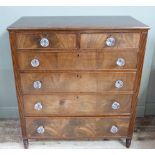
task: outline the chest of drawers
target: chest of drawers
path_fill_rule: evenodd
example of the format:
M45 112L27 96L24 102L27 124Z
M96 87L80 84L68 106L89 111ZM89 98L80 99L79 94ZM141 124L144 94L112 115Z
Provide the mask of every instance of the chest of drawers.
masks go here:
M131 142L133 132L136 113L136 106L142 70L148 27L140 22L130 17L121 16L117 17L110 17L23 17L9 27L10 40L15 79L23 141L25 148L28 148L28 139L57 139L62 140L102 139L125 138L127 147L129 147Z

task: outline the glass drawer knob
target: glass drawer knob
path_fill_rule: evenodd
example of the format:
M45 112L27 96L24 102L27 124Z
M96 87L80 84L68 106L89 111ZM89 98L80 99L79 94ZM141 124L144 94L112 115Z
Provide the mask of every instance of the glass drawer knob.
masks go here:
M113 125L110 130L110 132L114 134L118 132L118 127L117 127L114 125Z
M48 47L49 45L49 40L46 38L42 38L40 41L40 45L43 47Z
M31 66L34 67L38 67L39 65L39 60L37 59L33 59L31 62Z
M42 134L46 131L45 130L43 126L39 126L37 129L37 133Z
M110 37L106 39L106 45L109 47L111 47L115 45L116 41L114 37Z
M36 81L33 83L33 87L36 89L40 89L42 85L40 81Z
M123 86L123 81L119 80L118 79L115 83L115 87L118 88L122 88Z
M41 102L37 102L34 106L34 109L40 111L43 107Z
M125 60L122 58L118 58L116 62L117 66L124 66L125 64Z
M120 104L117 102L113 102L112 105L112 109L116 110L120 108Z

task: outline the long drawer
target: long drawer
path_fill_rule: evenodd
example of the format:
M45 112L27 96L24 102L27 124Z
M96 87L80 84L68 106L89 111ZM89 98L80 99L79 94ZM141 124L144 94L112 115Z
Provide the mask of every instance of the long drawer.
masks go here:
M120 73L104 72L67 72L69 73L63 72L54 72L52 73L22 73L20 74L22 91L24 93L38 93L59 92L93 92L114 91L118 92L125 91L133 91L135 77L136 73L134 72L130 73L126 73L118 72Z
M100 52L92 51L86 52L82 51L78 52L53 52L46 52L42 50L41 52L33 51L35 52L26 51L18 52L18 62L20 70L71 70L95 70L110 69L115 70L122 69L120 70L129 69L136 69L137 67L137 52L133 50L126 50L104 51Z
M25 95L23 96L23 100L25 115L28 116L80 116L93 116L93 115L97 116L104 115L113 115L130 114L131 106L132 95L115 95L117 94L112 95L108 94L104 95L84 95L78 94L80 95L58 94L55 94L51 95Z
M91 117L51 117L45 118L47 117L41 118L37 118L30 117L26 118L26 127L27 137L30 138L43 138L64 139L71 139L82 138L80 139L87 138L95 138L114 137L122 137L127 136L129 123L129 117L117 118Z

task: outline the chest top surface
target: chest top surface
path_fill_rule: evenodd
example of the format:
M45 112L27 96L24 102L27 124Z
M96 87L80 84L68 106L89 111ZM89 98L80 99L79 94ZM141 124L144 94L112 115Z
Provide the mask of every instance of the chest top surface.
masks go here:
M149 29L149 27L148 26L133 18L129 16L43 16L41 17L37 16L35 17L22 17L14 23L8 27L8 30L47 30L45 29L54 30L72 30L91 29L89 30L97 29L102 30L107 29L105 30L120 29Z

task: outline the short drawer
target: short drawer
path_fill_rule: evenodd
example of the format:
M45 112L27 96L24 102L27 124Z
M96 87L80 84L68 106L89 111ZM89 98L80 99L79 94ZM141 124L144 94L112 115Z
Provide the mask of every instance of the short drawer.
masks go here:
M82 49L95 49L110 48L114 49L129 48L139 48L140 33L99 33L93 34L89 33L91 34L81 34L81 38L80 45Z
M21 78L21 85L23 93L38 93L59 92L93 92L114 91L119 92L124 91L133 91L134 82L135 78L135 72L131 73L126 73L118 72L120 73L100 72L67 72L69 73L61 72L55 72L51 73L22 73L20 74Z
M55 33L43 32L38 33L36 32L28 33L29 32L25 33L17 33L16 36L16 44L18 49L43 49L49 48L68 49L76 48L76 35L74 34Z
M136 51L128 50L124 51L120 50L121 51L109 51L97 52L93 51L87 52L82 51L80 52L58 52L52 53L41 51L43 52L27 52L29 51L18 52L17 57L18 55L18 62L20 70L99 70L110 69L114 70L121 69L136 69L137 67L137 57L138 53Z
M82 116L91 115L89 116L97 115L101 115L130 114L131 106L132 95L107 95L109 94L103 95L80 95L82 94L76 95L71 95L67 94L63 95L57 95L24 95L23 99L24 103L24 108L26 117L27 116L44 116L48 115L55 116Z
M114 118L94 117L51 117L46 118L46 117L42 118L38 118L28 117L30 118L26 118L26 127L27 137L30 138L39 138L68 139L75 139L80 138L78 139L89 138L95 138L114 137L122 137L127 136L129 123L129 119L128 117L118 118Z

